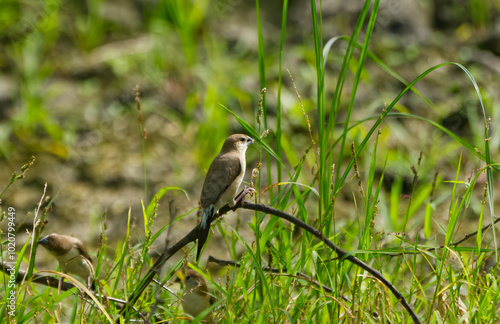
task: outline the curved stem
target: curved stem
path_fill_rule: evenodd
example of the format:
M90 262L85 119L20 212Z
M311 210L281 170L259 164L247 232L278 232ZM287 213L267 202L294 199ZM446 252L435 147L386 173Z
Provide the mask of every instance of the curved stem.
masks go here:
M319 230L311 226L291 215L280 210L261 204L247 203L240 200L235 206L231 208L227 205L223 206L215 216L214 220L230 211L240 208L257 211L282 218L309 232L316 237L335 252L341 260L347 260L365 270L381 282L388 288L407 311L415 323L421 323L419 319L402 294L397 290L395 286L378 271L357 258L353 255L337 246L320 232ZM166 248L158 259L154 264L138 286L131 295L126 306L119 312L122 316L128 313L147 286L160 271L165 262L173 255L189 243L195 241L198 237L200 226L199 224L194 228L183 238L170 248Z

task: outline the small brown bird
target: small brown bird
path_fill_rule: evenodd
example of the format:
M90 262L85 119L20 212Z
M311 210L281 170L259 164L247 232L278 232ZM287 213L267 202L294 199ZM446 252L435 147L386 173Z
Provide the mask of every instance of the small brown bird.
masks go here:
M177 277L175 282L182 282L184 285L182 296L182 306L185 313L195 317L211 306L215 300L213 296L209 294L207 284L203 276L194 270L188 269L185 274L180 271L177 272ZM205 323L213 323L213 313L211 310L205 317L202 322Z
M215 157L210 166L205 179L201 195L201 216L200 232L198 241L197 256L198 260L208 235L211 221L220 208L227 204L231 207L236 204L234 198L245 174L246 164L245 153L247 149L254 141L251 137L243 134L234 134L226 139L219 154Z
M38 243L48 250L50 254L54 255L58 262L62 272L69 274L74 274L87 282L89 287L91 287L93 272L91 258L80 240L74 237L65 235L61 235L53 233L39 240Z

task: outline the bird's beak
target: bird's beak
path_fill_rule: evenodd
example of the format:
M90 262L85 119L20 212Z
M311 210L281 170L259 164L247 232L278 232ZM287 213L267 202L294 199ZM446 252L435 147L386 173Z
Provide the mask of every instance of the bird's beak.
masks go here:
M176 271L177 278L173 281L176 282L184 282L186 278L184 274L180 271Z
M45 246L49 243L48 242L47 238L43 238L41 239L36 243L43 245L41 246Z
M249 137L248 136L247 146L249 146L255 142L255 140L253 138Z

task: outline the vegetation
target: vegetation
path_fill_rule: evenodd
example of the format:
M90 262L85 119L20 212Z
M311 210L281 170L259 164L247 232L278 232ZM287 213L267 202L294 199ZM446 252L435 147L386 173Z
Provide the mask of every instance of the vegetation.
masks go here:
M283 1L277 16L275 4L168 0L156 3L124 2L120 5L96 0L80 3L55 1L18 3L7 1L2 10L2 43L7 44L2 67L17 84L0 129L2 164L13 170L24 164L19 173L2 175L2 258L7 265L10 227L17 243L14 275L17 285L9 286L10 272L6 271L0 306L0 322L32 323L72 322L185 321L178 298L156 284L149 283L134 305L136 311L122 312L124 304L104 296L126 301L138 291L158 254L158 244L173 245L194 228L198 195L205 171L227 135L243 131L258 142L247 154L247 182L257 190L252 202L285 212L320 231L322 235L348 253L343 256L308 231L260 209L250 212L243 207L213 222L214 233L208 238L232 259L205 261L215 249L208 246L201 261L195 265L193 243L165 263L156 279L168 286L180 267L191 267L204 275L218 300L212 307L218 323L283 323L406 323L415 320L385 283L355 262L353 258L380 272L403 296L421 323L496 323L499 317L498 252L494 198L498 168L493 155L500 143L494 134L496 93L496 61L474 46L444 40L448 28L461 40L485 37L499 6L478 1L467 2L470 12L457 6L449 14L464 21L435 19L436 33L427 34L423 25L413 25L423 11L444 9L430 1L421 8L391 6L376 0L363 2L357 9L312 1L307 6ZM85 298L86 287L66 274L65 279L79 288L57 290L40 284L35 274L55 276L55 263L40 264L36 243L43 231L63 231L87 242L101 241L93 251L98 294ZM15 314L9 314L11 291L15 293ZM412 37L429 39L423 43L412 41ZM199 322L210 310L191 321Z

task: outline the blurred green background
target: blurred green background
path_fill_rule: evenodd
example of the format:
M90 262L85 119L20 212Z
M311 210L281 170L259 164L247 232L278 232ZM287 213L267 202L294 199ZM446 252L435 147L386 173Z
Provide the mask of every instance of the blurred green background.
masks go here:
M168 186L180 187L188 192L190 201L179 191L173 191L160 201L158 227L167 221L167 203L171 198L183 213L196 207L206 170L227 136L244 130L220 104L230 109L257 130L259 126L256 120L262 79L266 85L265 105L269 134L264 140L274 148L278 109L282 132L281 144L283 160L291 169L302 158L311 141L300 103L286 68L292 75L304 109L310 119L314 140L318 142L318 128L315 55L310 3L305 1L289 1L282 65L283 71L280 101L278 95L282 2L262 0L260 7L263 40L265 75L259 72L257 15L255 2L236 0L206 1L163 0L136 1L0 0L0 184L6 187L12 174L33 156L37 159L22 181L18 181L3 194L2 206L14 206L17 211L17 222L31 227L33 211L42 194L44 182L48 184L48 197L55 198L46 232L65 232L79 237L95 248L99 240L101 216L106 209L109 223L108 236L119 239L124 233L129 206L141 233L141 198L147 203L159 189ZM488 115L492 119L491 144L492 160L496 159L499 141L495 125L499 123L500 43L500 5L498 1L392 1L382 1L369 49L387 66L407 81L411 81L428 68L443 62L458 62L471 71L480 89ZM463 181L484 164L448 136L422 120L393 117L383 121L377 157L380 170L386 162L386 188L388 195L394 182L403 187L402 193L408 193L412 185L412 166L416 166L421 151L423 156L419 171L419 184L429 189L437 172L443 180L453 180L462 153L461 177ZM480 150L484 147L482 115L475 90L466 75L455 66L445 66L428 75L416 86L422 97L412 93L406 94L395 107L397 111L417 115L440 124ZM351 123L377 116L405 86L371 60L367 60L356 95ZM363 1L322 1L323 44L333 37L351 34ZM326 107L330 104L348 41L338 39L332 46L325 64ZM349 181L336 200L336 220L356 217L357 181ZM338 122L344 120L356 66L352 63L340 102ZM310 184L316 171L314 149L307 154L300 182ZM259 158L262 148L256 145L248 151L246 182ZM358 141L374 123L370 120L349 133L348 143ZM449 201L435 201L437 220L445 220ZM142 125L139 121L134 90L137 85L140 92ZM397 230L388 222L375 225L378 230ZM262 191L267 185L267 163L264 158ZM478 200L471 210L478 210L483 186L477 186ZM372 158L368 154L360 157L360 169ZM186 229L192 227L196 216L192 214L186 221ZM173 232L173 239L183 237L185 230ZM451 186L443 185L436 190L451 191ZM317 208L312 204L310 217L314 218ZM380 213L389 217L390 211L381 207ZM148 132L143 142L141 126ZM272 171L271 184L278 178ZM344 151L346 162L352 154ZM267 203L269 192L261 197ZM145 193L145 171L148 189ZM340 136L343 125L337 127Z

